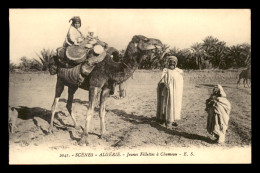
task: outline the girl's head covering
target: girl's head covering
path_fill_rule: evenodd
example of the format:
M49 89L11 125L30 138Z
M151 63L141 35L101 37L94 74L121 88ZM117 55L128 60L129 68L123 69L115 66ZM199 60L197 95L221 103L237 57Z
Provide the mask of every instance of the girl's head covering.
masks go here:
M81 20L79 16L76 16L72 17L69 21L69 23L72 19L72 25L73 25L77 22L79 22L80 23L80 27L81 25Z
M168 64L169 65L175 64L173 65L176 67L178 63L178 61L177 57L173 56L167 56Z
M219 84L217 84L213 89L213 93L211 94L219 97L226 97L226 93L224 91L223 87Z
M169 62L170 61L175 61L177 64L178 60L176 56L167 56Z

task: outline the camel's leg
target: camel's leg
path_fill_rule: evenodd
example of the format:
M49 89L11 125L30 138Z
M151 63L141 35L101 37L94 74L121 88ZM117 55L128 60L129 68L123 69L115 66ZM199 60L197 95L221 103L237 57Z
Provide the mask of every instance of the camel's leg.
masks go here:
M95 106L96 108L100 108L99 101L100 103L100 92L98 92L96 96L97 96L96 101L96 105Z
M248 79L245 79L245 84L247 88L248 86Z
M245 82L246 84L246 78L244 78L243 82L245 89L246 87Z
M55 94L54 102L53 103L51 108L51 112L52 112L50 125L48 130L50 134L51 133L53 132L53 125L54 117L56 110L59 100L60 97L64 89L64 83L58 79L57 80Z
M126 83L125 82L120 84L119 85L119 94L120 98L122 98L126 97Z
M102 90L100 97L100 110L99 114L100 120L100 130L101 138L103 137L106 131L105 124L105 117L106 111L105 109L106 105L106 101L109 95L110 89L106 88Z
M87 141L89 129L91 119L94 112L94 109L96 105L97 95L100 89L100 88L95 87L91 87L89 90L89 108L88 110L86 119L85 124L85 128L84 128L82 136L80 142L79 140L79 145L84 145L84 144L88 145L88 139Z
M249 83L249 79L247 79L246 82L248 87L250 87Z
M72 106L74 95L78 88L78 87L73 86L69 86L68 89L68 98L67 102L66 107L73 121L74 125L75 128L78 129L79 129L79 125L78 127L74 114L72 112Z

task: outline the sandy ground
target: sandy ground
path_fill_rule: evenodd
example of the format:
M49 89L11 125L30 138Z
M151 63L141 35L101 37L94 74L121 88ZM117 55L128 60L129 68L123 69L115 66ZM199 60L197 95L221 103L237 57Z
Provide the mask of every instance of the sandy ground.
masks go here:
M78 143L82 130L77 130L72 127L73 123L65 107L67 99L67 86L60 99L54 123L54 134L50 135L47 132L51 115L50 109L53 101L55 91L56 77L41 73L21 74L10 74L9 89L9 105L15 107L19 115L17 120L15 132L9 135L9 151L10 163L34 163L37 151L41 151L43 161L45 151L51 157L52 152L58 160L62 153L73 151L87 152L94 151L131 151L143 149L150 149L152 150L162 148L163 150L184 149L188 150L195 147L203 151L205 149L210 151L213 148L242 148L251 149L251 88L244 88L242 84L236 89L237 76L240 71L184 71L184 85L182 111L181 120L177 122L180 125L172 129L166 129L165 126L155 123L156 109L156 91L157 83L161 74L161 71L137 71L132 78L127 81L127 96L121 100L110 97L107 102L106 124L107 132L106 136L102 139L99 138L100 130L100 123L97 109L92 119L89 138L90 146L79 146ZM218 83L222 85L232 106L228 131L226 137L226 144L214 144L214 138L207 133L206 128L207 113L205 111L205 101L209 96L213 86ZM75 94L73 105L73 110L78 124L84 127L86 114L88 107L88 91L80 89ZM56 163L49 158L40 163ZM92 160L88 160L83 163L97 163ZM58 163L67 163L66 160L62 160ZM168 161L161 160L164 164ZM114 96L118 95L117 91Z

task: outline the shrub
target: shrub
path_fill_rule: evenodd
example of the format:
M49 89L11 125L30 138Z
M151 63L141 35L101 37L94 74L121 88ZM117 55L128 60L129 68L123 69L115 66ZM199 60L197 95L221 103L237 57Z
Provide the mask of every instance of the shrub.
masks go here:
M11 62L9 64L9 70L10 72L14 72L16 68L17 69L18 68L17 65Z

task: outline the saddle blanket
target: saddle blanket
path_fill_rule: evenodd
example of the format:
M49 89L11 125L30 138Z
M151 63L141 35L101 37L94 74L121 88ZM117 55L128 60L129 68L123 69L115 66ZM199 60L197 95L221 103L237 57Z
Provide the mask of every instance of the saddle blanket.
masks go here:
M73 84L79 84L80 80L80 74L81 64L78 65L72 68L59 68L58 71L57 76L63 79L67 82Z

